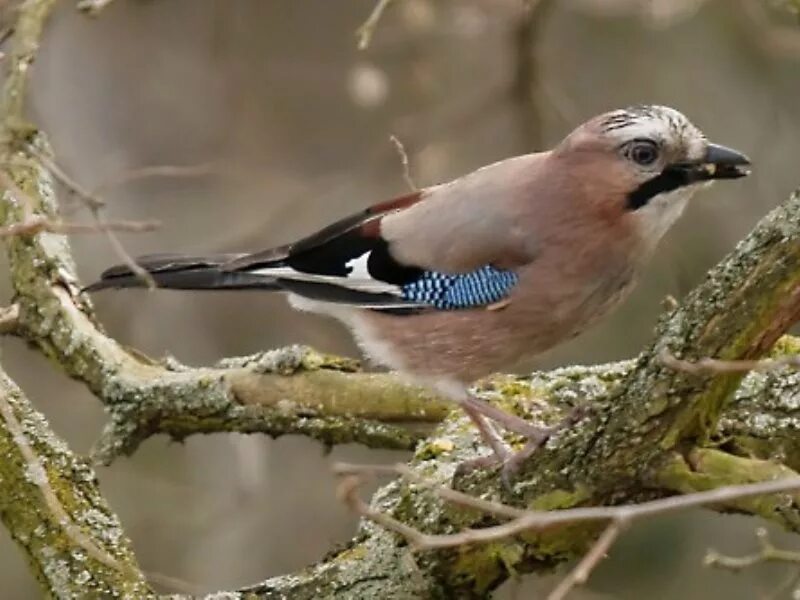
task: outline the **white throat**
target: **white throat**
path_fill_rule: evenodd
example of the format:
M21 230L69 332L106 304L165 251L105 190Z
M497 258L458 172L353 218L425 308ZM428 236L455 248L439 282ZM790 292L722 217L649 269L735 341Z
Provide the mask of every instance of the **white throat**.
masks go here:
M683 213L689 200L698 189L699 185L692 185L669 192L656 195L645 205L634 211L633 216L638 222L638 228L640 233L650 249L654 248L658 242Z

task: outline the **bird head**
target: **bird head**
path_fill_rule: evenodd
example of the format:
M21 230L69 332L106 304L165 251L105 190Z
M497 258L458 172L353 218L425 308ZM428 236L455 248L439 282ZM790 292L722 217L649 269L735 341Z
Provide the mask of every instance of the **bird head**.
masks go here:
M583 198L601 214L630 223L641 235L655 244L682 213L690 197L700 188L715 180L740 178L749 174L749 158L737 151L709 142L705 135L683 114L669 107L654 105L642 105L609 112L595 117L574 130L554 151L553 158L569 162L569 171L578 177Z

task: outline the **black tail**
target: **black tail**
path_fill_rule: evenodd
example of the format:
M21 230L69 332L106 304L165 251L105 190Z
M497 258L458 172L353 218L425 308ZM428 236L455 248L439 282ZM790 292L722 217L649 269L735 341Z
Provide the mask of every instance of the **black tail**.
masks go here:
M139 257L135 259L137 264L150 273L158 288L192 290L253 289L280 289L272 277L251 273L221 270L221 266L242 256L238 254L224 254L201 257L186 256L171 254L159 254ZM126 265L118 265L108 269L101 274L100 280L86 287L84 291L92 292L105 289L114 288L145 287L147 283Z

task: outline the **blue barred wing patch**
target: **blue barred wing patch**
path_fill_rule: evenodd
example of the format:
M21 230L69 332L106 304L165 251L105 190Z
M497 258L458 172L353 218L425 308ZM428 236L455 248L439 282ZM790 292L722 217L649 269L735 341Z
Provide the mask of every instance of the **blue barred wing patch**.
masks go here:
M436 308L444 310L476 307L495 303L505 298L519 279L517 273L488 265L469 273L457 274L445 274L428 271L424 272L420 278L401 287L402 296L405 301L428 304Z

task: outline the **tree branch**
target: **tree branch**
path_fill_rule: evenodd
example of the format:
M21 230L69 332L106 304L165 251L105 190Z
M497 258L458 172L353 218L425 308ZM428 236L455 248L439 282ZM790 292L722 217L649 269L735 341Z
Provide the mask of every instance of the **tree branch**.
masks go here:
M88 592L97 596L115 596L121 593L140 597L152 593L134 559L130 543L126 537L117 518L110 510L100 493L95 475L90 466L73 454L62 441L54 435L43 416L35 410L16 385L0 369L0 453L4 457L0 464L0 515L11 535L24 551L33 570L46 592L55 597L84 597Z

